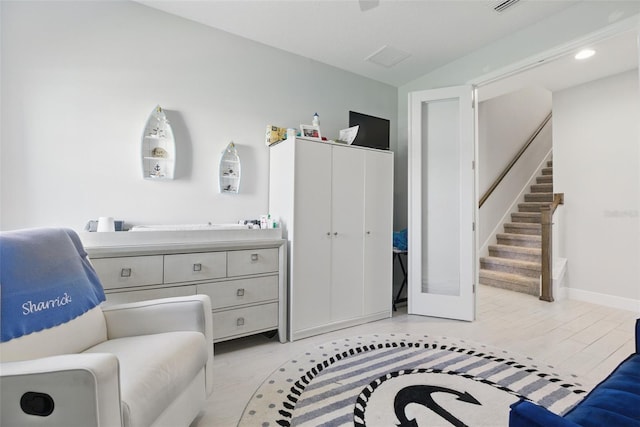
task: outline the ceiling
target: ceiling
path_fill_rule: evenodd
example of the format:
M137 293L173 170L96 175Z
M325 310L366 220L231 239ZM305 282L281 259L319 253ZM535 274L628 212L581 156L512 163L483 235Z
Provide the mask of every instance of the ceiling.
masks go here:
M135 0L142 4L252 40L395 86L401 86L479 48L577 4L583 0L519 0L499 13L493 8L505 0L205 0ZM485 99L523 87L525 80L554 91L638 66L638 51L635 32L604 41L597 47L598 55L578 65L572 57L555 60L521 74L484 88L480 95ZM380 65L366 59L378 52L382 54L372 59L392 60L401 59L395 66Z
M237 35L395 86L400 86L496 40L577 4L581 0L521 0L498 14L493 7L505 0L246 0L137 0L142 4ZM394 66L388 67L364 60L385 46L411 55Z

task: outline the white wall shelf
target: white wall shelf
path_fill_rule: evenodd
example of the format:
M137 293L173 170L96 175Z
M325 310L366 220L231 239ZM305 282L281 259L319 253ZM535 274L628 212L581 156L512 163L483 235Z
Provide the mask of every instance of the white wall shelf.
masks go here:
M158 104L151 113L146 123L142 139L141 149L141 153L143 176L146 179L161 180L171 180L174 178L175 162L175 142L173 132L171 127L162 108Z
M230 142L222 153L219 166L219 189L220 193L227 193L236 194L239 192L241 176L241 166L240 159L237 153L234 143Z

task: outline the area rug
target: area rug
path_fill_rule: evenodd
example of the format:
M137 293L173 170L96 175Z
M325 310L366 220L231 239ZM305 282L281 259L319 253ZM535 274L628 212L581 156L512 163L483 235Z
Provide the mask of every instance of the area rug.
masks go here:
M321 345L287 362L269 376L258 389L248 403L238 425L247 426L406 426L508 426L509 405L524 397L561 415L581 400L586 391L574 375L562 376L550 365L541 366L530 358L468 341L414 334L375 334L334 341Z

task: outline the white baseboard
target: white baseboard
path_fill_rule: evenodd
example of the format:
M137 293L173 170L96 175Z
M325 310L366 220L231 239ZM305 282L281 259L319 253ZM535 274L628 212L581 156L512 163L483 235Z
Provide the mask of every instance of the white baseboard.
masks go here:
M567 299L567 293L563 290L567 289L564 284L566 271L567 258L554 258L553 268L552 289L553 296L555 300L560 300Z
M626 310L638 313L640 313L640 300L604 294L578 289L566 287L561 287L559 294L564 294L569 299L587 302L618 309Z

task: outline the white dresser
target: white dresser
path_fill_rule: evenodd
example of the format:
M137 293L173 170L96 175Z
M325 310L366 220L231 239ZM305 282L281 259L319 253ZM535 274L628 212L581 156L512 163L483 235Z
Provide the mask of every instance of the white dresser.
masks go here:
M277 330L281 343L287 340L285 310L286 303L285 284L286 246L279 229L265 230L230 230L162 231L95 233L80 233L84 246L102 282L107 299L106 304L117 304L158 298L199 294L209 295L212 301L214 342L222 341L262 332Z

